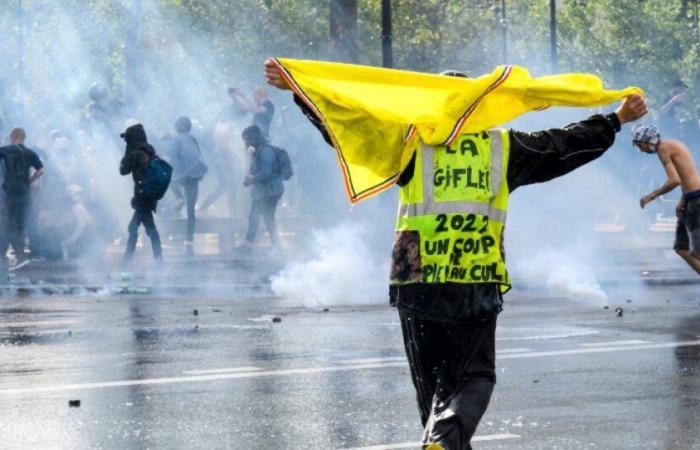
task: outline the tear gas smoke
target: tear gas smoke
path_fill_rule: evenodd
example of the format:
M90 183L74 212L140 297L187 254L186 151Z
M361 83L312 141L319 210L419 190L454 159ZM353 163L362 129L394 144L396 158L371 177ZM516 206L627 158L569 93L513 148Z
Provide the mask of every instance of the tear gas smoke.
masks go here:
M335 305L360 305L385 303L387 299L387 283L389 272L388 253L384 252L384 257L379 257L370 244L372 238L366 225L345 223L326 230L317 230L312 233L312 254L310 260L293 262L281 272L272 278L272 289L275 294L281 297L298 301L306 307L313 307Z
M590 265L575 259L576 253L569 249L563 248L558 250L548 249L535 254L527 258L521 258L516 263L515 272L524 278L525 282L534 283L543 283L556 295L571 298L602 303L607 300L607 296L597 281L596 274Z

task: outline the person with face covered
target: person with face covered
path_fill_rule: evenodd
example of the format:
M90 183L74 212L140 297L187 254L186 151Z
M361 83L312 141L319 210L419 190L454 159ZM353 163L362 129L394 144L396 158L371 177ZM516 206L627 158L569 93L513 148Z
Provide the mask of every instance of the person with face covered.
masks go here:
M354 165L362 168L354 173L380 182L361 190L356 183L345 183L353 202L396 184L399 188L399 205L391 261L389 293L390 304L397 308L423 430L422 448L432 450L468 450L477 427L488 406L496 381L496 323L503 306L503 295L511 286L505 263L504 235L509 194L520 187L557 178L601 156L611 147L621 126L646 114L646 104L638 89L603 91L601 81L584 74L560 75L565 80L531 79L524 69L501 65L490 75L470 80L460 71L448 71L439 76L321 62L269 59L264 66L267 82L277 88L294 90L294 101L337 152L348 181L364 181L360 176L352 180ZM553 101L573 105L606 104L621 98L626 98L614 113L593 116L565 127L530 133L492 128L529 110L551 106ZM479 124L468 130L469 119Z
M674 250L688 265L700 275L700 176L691 152L683 142L673 139L662 139L660 134L656 127L648 125L639 125L633 130L632 137L633 143L641 152L649 154L656 154L666 173L667 178L663 185L640 199L640 205L642 209L657 198L672 191L677 187L681 186L683 193L676 208L677 222Z
M134 211L132 218L128 226L128 237L124 259L126 264L130 264L133 258L138 238L138 228L142 223L151 241L153 256L158 263L162 260L162 252L160 236L156 227L153 214L156 210L157 202L147 197L144 193L144 183L149 162L157 156L153 147L148 143L146 133L141 124L136 124L129 127L120 135L126 142L125 153L120 163L120 174L124 176L131 174L134 182L134 193L130 203Z

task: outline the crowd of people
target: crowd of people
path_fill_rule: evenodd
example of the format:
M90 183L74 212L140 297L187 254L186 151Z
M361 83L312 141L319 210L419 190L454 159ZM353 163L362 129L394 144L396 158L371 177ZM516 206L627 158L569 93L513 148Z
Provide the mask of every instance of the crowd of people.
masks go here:
M186 218L181 231L167 237L171 240L182 240L185 256L194 257L197 215L216 215L220 217L248 217L247 231L237 250L242 253L254 251L260 234L257 229L262 218L274 250L280 250L275 214L284 190L279 159L279 148L271 145L271 131L276 125L288 132L292 127L285 126L283 114L275 124L275 107L264 87L254 88L251 99L242 88L228 87L228 101L210 122L205 124L186 115L177 118L168 130L151 127L129 117L125 103L97 82L88 92L89 100L77 130L36 130L34 137L19 126L7 131L8 123L21 122L20 117L7 117L0 106L0 159L2 182L0 244L5 251L0 263L14 270L24 266L34 259L67 260L78 258L99 258L110 243L126 242L125 263L131 263L137 245L139 225L143 224L157 261L162 261L162 245L154 213L169 219ZM166 161L172 168L172 178L167 194L161 199L150 199L143 193L150 164L155 159ZM134 185L130 202L133 214L126 230L120 229L117 218L123 209L115 202L128 200L111 174L131 175ZM212 178L211 190L200 197L202 180Z

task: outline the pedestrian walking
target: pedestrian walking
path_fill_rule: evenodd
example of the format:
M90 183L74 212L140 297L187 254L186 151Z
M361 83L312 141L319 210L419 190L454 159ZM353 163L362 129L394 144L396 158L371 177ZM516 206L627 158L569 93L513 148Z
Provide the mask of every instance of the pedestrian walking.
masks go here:
M194 256L194 236L196 221L196 205L199 193L199 183L207 172L208 168L204 162L201 150L197 141L191 134L192 123L188 117L183 116L177 119L175 126L177 134L173 141L171 160L174 171L173 189L178 201L177 210L186 205L187 222L185 248L186 256Z
M284 192L283 182L280 173L280 166L274 148L269 145L261 129L254 124L243 131L242 137L250 154L250 165L249 172L244 181L244 186L250 186L252 199L247 233L241 249L250 250L256 241L260 218L264 222L268 231L273 249L279 249L279 238L277 232L275 215L277 206Z
M126 142L125 153L120 163L120 174L124 176L131 174L134 182L134 192L131 202L131 206L134 211L128 227L128 238L124 260L127 265L132 262L138 238L138 228L142 223L150 239L154 260L159 263L162 259L161 240L155 223L154 216L158 202L147 195L145 191L146 174L150 163L156 156L154 148L148 143L146 133L141 124L136 124L129 127L120 135Z

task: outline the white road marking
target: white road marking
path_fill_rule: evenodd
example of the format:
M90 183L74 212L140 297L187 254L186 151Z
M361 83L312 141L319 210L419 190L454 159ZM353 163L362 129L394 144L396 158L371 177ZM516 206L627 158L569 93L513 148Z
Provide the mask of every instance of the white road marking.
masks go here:
M405 443L383 445L379 445L346 449L344 450L390 450L413 449L421 446L421 443L417 442L407 442ZM472 438L471 442L477 442L492 441L510 439L519 438L519 435L508 433L478 436Z
M340 364L367 364L387 362L406 361L405 355L400 357L384 357L372 358L358 359L344 360L336 361Z
M574 349L553 351L533 352L529 353L505 355L499 359L509 359L533 357L559 356L564 355L571 355L595 353L616 352L624 351L643 350L697 346L700 346L700 340L696 341L672 342L667 343L651 344L632 346L619 346L601 347Z
M228 373L134 380L129 380L44 386L21 388L0 389L0 395L10 395L47 392L55 392L141 385L151 385L236 379L257 378L261 377L274 376L302 375L355 370L397 368L406 368L407 362L386 362L388 363L334 366L246 372ZM630 346L583 348L564 350L508 354L501 356L498 360L509 359L572 355L614 352L700 346L700 340L694 341L673 342Z
M526 348L509 348L505 349L500 349L496 351L497 355L501 354L522 353L526 352L530 352L533 350Z
M579 343L578 345L581 347L604 347L615 346L632 345L651 344L651 341L639 340L621 340L617 341L598 342L588 343Z
M580 331L582 332L577 332L557 334L541 335L528 336L516 337L496 338L496 341L516 341L539 340L561 339L565 338L574 337L587 336L600 333L598 331Z
M398 362L382 364L369 364L353 366L319 367L253 372L225 373L220 374L198 375L135 380L127 380L103 382L69 384L63 385L8 389L0 389L0 395L7 394L15 394L80 390L141 385L154 385L190 382L234 379L253 378L272 376L302 375L341 371L399 367L406 367L406 362Z
M211 374L226 373L247 372L262 371L262 368L254 367L237 367L235 368L223 368L215 369L197 370L193 370L183 371L183 373L191 375L200 375Z
M52 326L59 325L71 325L75 324L80 323L80 320L67 319L65 320L52 320L38 321L16 322L0 322L0 329L4 328L27 327Z

